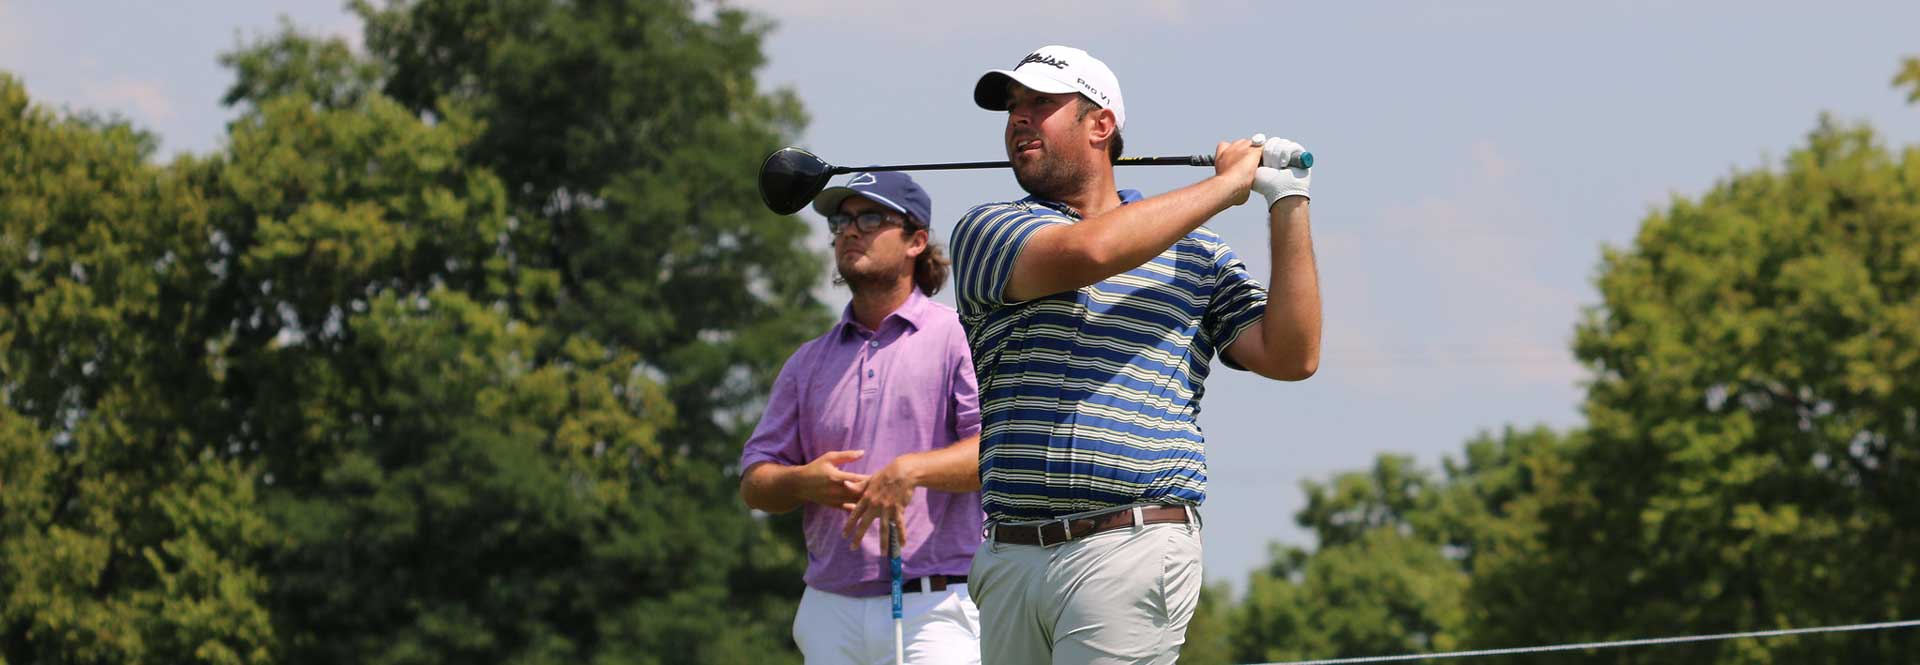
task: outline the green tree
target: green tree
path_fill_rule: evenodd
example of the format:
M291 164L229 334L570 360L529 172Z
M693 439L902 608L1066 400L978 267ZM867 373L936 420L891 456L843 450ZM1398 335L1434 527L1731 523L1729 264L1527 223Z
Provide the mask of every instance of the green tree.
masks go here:
M192 162L162 168L148 163L155 141L119 122L58 117L30 103L23 87L0 72L0 545L0 660L28 663L184 662L263 663L275 637L260 597L266 579L247 555L271 538L268 523L258 510L251 464L234 453L230 440L192 426L205 405L191 395L208 381L209 352L188 333L203 306L202 295L217 278L209 263L210 205L183 175Z
M1468 443L1460 457L1443 460L1442 475L1419 469L1409 457L1383 453L1368 472L1340 474L1329 483L1305 482L1308 503L1295 518L1314 533L1318 546L1313 550L1275 545L1268 566L1250 576L1247 596L1234 610L1230 636L1237 662L1373 656L1457 649L1468 641L1468 587L1486 552L1498 552L1531 534L1534 521L1527 501L1552 490L1567 472L1566 455L1579 439L1540 427L1480 435Z
M371 55L285 29L223 57L239 78L225 99L243 110L219 154L151 166L152 139L121 124L36 111L9 78L0 81L0 414L0 659L12 662L791 662L787 636L803 555L738 505L729 464L781 359L827 320L809 293L822 262L801 248L801 224L759 209L751 180L758 158L796 130L802 119L790 93L760 94L753 79L764 27L729 9L698 19L687 2L364 5Z
M1567 491L1537 498L1538 530L1477 572L1472 593L1476 641L1486 645L1716 632L1919 617L1920 489L1914 469L1920 462L1920 367L1920 147L1891 153L1864 127L1847 127L1825 118L1780 169L1736 173L1696 200L1678 199L1646 220L1631 247L1606 251L1597 282L1603 299L1579 327L1575 351L1594 373L1585 408L1592 440L1575 454ZM1706 643L1617 653L1612 662L1843 663L1904 661L1920 646L1920 635L1907 631Z
M560 280L554 292L528 296L544 303L558 330L579 331L614 347L633 350L662 377L680 417L668 435L702 460L731 463L779 366L799 343L819 333L829 319L811 293L824 265L804 247L805 228L797 219L770 214L758 202L755 174L764 155L793 137L806 120L791 91L760 92L754 73L766 62L759 45L769 26L724 5L704 22L686 0L605 0L592 2L449 0L398 1L381 8L363 0L354 4L367 24L367 48L389 73L383 91L417 113L430 114L446 99L471 110L485 125L465 154L472 163L491 169L507 183L518 231L508 253L515 269L551 270Z
M1230 590L1225 583L1203 586L1197 604L1194 615L1189 623L1178 661L1190 665L1231 665L1236 662L1232 650L1232 612L1235 606Z
M235 193L224 218L246 275L231 294L269 336L244 340L252 384L228 394L263 438L274 483L272 514L294 535L271 553L272 607L288 661L761 662L791 658L787 627L801 585L797 533L781 539L739 506L729 466L778 365L798 342L825 327L825 312L809 293L822 264L802 248L800 223L761 210L752 187L757 160L800 124L791 94L760 95L753 80L763 28L731 9L699 21L687 3L432 2L357 7L368 23L368 59L289 29L223 57L240 77L226 99L248 111L235 130L231 162L204 175L208 188Z

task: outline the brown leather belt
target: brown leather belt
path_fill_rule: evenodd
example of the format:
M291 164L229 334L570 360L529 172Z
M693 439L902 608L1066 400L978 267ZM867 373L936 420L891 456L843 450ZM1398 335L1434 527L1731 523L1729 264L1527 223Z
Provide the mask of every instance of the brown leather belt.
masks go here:
M1070 519L1059 519L1037 524L995 524L992 529L993 541L1002 543L1048 547L1108 531L1135 526L1135 508L1123 507L1110 512ZM1173 505L1139 507L1140 525L1197 521L1197 516L1190 517L1188 507Z
M963 575L930 575L925 577L903 580L903 592L907 593L920 592L936 592L945 591L949 585L967 584L967 577Z

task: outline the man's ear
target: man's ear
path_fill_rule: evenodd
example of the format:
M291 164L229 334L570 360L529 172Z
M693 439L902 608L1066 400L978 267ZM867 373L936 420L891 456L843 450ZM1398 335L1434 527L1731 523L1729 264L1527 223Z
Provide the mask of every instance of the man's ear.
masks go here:
M1089 131L1089 141L1104 150L1106 146L1118 132L1117 117L1111 109L1101 108L1096 112L1088 115L1087 119L1093 123Z
M924 227L918 227L913 233L908 243L908 253L910 257L917 260L918 256L927 251L930 243L930 232Z

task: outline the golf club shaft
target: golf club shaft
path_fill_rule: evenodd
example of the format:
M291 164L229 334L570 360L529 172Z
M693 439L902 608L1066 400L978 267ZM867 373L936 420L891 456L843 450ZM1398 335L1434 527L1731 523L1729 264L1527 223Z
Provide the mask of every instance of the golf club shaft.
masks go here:
M1007 168L1011 166L1010 161L978 161L923 164L881 165L859 167L833 166L830 172L835 175L857 172L888 171L959 170L976 169ZM1113 161L1116 166L1151 165L1213 166L1214 158L1210 155L1191 155L1187 156L1144 157L1124 157ZM1310 168L1312 161L1311 153L1306 153L1291 165L1297 168Z

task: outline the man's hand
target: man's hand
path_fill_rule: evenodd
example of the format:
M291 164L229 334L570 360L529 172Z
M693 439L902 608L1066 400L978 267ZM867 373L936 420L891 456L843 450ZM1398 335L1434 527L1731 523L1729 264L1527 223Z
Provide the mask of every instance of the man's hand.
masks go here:
M863 458L865 450L827 451L807 464L798 468L793 481L793 492L803 500L835 508L850 509L853 501L860 499L858 484L868 481L867 475L844 471L838 466Z
M1285 167L1307 151L1299 144L1290 140L1278 138L1268 138L1257 133L1251 142L1262 149L1261 165L1257 170L1252 188L1266 198L1269 210L1281 199L1291 196L1310 197L1308 193L1311 175L1310 170Z
M858 503L852 507L843 534L849 541L850 548L857 549L860 537L870 528L875 520L883 518L897 527L904 525L904 511L911 502L914 490L921 484L919 478L921 467L915 455L896 457L893 462L855 486L860 492Z
M1216 148L1215 159L1216 177L1230 184L1233 189L1228 201L1229 206L1245 203L1254 184L1255 171L1259 168L1263 154L1255 143L1247 138L1236 141L1219 143Z

